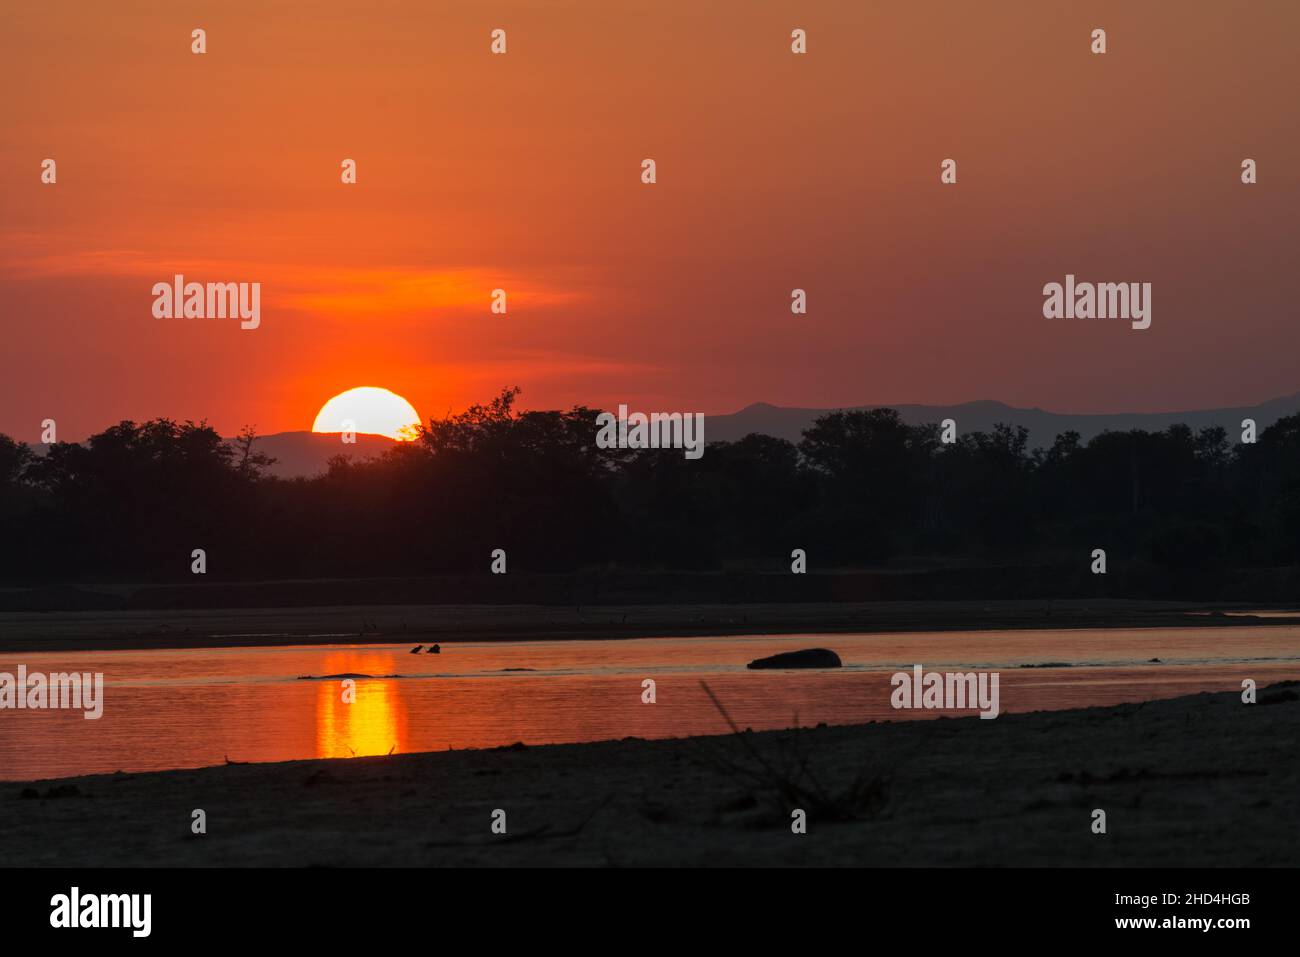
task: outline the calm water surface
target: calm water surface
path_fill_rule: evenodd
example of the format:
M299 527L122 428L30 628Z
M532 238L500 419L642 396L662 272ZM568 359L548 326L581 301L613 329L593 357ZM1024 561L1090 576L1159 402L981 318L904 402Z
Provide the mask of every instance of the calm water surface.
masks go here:
M449 643L439 655L409 654L410 646L349 644L213 649L0 654L0 670L104 672L104 715L87 721L80 712L0 710L0 779L22 780L90 773L196 767L235 761L257 762L495 746L521 741L531 744L724 733L728 726L700 687L705 680L741 727L765 728L937 717L939 711L895 711L889 704L891 674L920 663L928 670L999 670L1003 713L1133 702L1205 691L1238 690L1247 676L1261 685L1300 677L1300 624L1275 627L760 636L592 641ZM833 671L748 671L745 666L753 658L815 645L837 650L846 667ZM344 704L339 679L302 680L343 673L371 675L357 680L355 703ZM657 682L657 704L642 704L642 680ZM1021 668L1067 661L1071 667Z

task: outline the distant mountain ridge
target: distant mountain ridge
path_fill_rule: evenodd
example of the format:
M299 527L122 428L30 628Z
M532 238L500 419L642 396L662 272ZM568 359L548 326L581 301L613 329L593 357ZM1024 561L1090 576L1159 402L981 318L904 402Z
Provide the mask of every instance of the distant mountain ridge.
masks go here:
M382 435L368 434L355 434L355 443L343 443L341 433L320 433L297 431L258 436L253 445L253 452L267 455L276 460L268 471L273 475L284 478L309 477L325 471L331 458L338 456L359 460L381 455L395 444L395 440Z
M847 407L843 410L888 407L896 410L907 424L936 423L947 417L954 419L958 432L990 431L997 422L1029 428L1029 447L1050 447L1060 433L1076 430L1085 442L1104 431L1161 431L1175 424L1185 424L1194 430L1217 425L1226 429L1230 439L1240 436L1242 419L1253 418L1261 431L1281 418L1300 412L1300 393L1255 405L1220 409L1146 413L1078 414L1048 412L1039 408L1021 409L988 399L947 406L908 404L881 404ZM798 441L804 431L820 416L837 409L809 409L780 407L758 402L731 414L706 416L705 441L733 441L753 432Z

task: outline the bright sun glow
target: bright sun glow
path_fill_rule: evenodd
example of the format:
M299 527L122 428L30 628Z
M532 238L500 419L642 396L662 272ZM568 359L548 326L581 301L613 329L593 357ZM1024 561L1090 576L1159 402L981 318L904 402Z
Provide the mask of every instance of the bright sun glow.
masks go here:
M386 389L375 387L358 387L343 392L328 400L318 413L312 428L315 433L338 433L351 430L357 433L382 435L399 440L412 440L420 423L419 414L406 399Z

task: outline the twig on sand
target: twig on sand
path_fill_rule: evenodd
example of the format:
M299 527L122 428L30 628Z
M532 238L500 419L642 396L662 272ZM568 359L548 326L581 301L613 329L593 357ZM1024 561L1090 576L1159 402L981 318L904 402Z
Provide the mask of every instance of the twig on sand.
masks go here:
M439 841L426 842L424 847L479 847L535 839L551 839L575 836L582 831L599 810L608 805L613 798L612 794L607 796L590 810L575 826L564 830L552 831L550 825L543 825L537 828L513 834L507 834L486 840L445 842Z
M804 752L797 717L790 741L777 737L779 763L765 757L753 743L747 733L741 731L722 703L705 682L701 681L702 688L724 719L751 762L736 762L716 751L710 756L715 768L728 774L745 778L767 795L769 801L783 814L797 807L826 820L856 820L876 814L886 803L888 780L883 772L859 771L844 789L834 792L823 786L810 765L810 756Z

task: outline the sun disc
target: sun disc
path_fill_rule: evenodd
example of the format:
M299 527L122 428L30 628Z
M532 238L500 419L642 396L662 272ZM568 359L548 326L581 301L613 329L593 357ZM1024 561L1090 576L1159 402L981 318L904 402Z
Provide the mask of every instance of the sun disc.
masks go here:
M314 433L338 433L351 431L357 433L383 435L396 440L409 440L414 438L421 423L420 417L409 401L387 389L376 387L356 387L334 396L321 407L312 427Z

